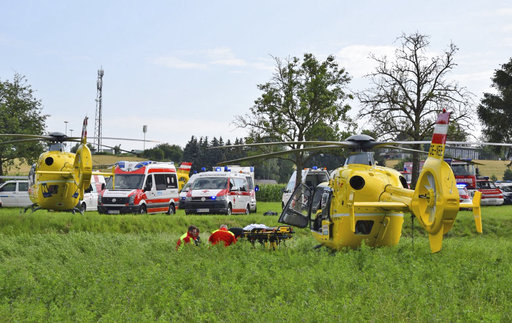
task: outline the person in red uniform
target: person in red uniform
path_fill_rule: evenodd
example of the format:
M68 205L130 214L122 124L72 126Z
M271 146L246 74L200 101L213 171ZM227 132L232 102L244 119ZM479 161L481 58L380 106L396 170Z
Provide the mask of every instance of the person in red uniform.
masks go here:
M190 227L189 225L188 231L180 237L178 241L177 240L176 250L180 250L185 244L191 243L193 242L197 246L200 242L199 233L199 229L195 226L191 225Z
M220 228L212 233L208 240L212 245L214 245L222 241L226 247L234 243L236 243L237 240L234 234L228 230L227 225L223 224Z

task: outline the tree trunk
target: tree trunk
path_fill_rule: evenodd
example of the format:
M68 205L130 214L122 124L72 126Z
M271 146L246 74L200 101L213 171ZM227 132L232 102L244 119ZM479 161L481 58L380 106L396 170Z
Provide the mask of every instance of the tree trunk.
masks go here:
M417 152L413 152L412 157L413 155L412 161L413 163L411 181L411 189L415 189L416 184L419 176L420 162L420 154ZM413 145L414 149L418 150L420 149L420 145Z

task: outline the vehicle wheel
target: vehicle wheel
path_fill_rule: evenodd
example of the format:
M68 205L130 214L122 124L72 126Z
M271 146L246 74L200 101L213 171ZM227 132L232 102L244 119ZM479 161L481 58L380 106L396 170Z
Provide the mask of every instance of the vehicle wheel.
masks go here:
M139 214L146 214L147 212L146 206L144 204L140 206L139 210Z
M232 215L232 208L231 204L229 204L226 212L226 215Z
M81 202L80 209L80 210L82 213L86 211L86 204L84 201L82 204Z
M250 213L250 207L248 203L245 210L245 215L249 215Z
M166 214L169 215L174 215L175 213L175 207L172 203L171 205L170 203L169 208Z

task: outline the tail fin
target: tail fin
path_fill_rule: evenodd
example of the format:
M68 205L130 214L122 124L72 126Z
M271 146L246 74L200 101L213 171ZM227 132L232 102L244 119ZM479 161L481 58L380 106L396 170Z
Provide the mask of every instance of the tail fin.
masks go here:
M460 208L471 208L473 212L475 222L476 230L479 234L483 232L482 228L481 211L480 203L481 199L481 193L480 191L476 191L473 197L472 203L471 204L467 203L468 204L464 203L460 204Z
M85 145L87 140L87 128L88 118L87 116L84 118L82 131L81 136L81 143Z
M79 190L80 194L80 199L83 199L84 190L90 185L90 180L92 173L92 158L91 153L89 149L86 144L87 132L87 122L88 118L86 116L84 119L81 137L81 143L76 151L73 168L74 168L73 173L74 178Z
M182 162L179 167L178 170L178 172L189 173L191 169L192 163L190 162Z
M189 174L191 169L192 163L190 162L182 162L179 167L177 171L178 175L178 180L179 188L180 192L189 179Z
M429 234L430 247L433 253L441 250L442 244L443 234L449 231L452 226L459 209L459 196L457 187L455 177L451 168L443 159L445 150L446 137L448 129L450 113L443 110L437 119L428 156L418 180L411 204L411 210L418 219L421 225Z

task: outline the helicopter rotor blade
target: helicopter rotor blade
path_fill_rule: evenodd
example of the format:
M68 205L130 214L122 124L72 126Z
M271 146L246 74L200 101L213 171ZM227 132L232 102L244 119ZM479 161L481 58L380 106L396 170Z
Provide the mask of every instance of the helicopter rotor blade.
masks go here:
M379 148L384 148L400 150L412 152L416 152L424 154L428 154L428 152L426 151L419 150L407 148L394 146L390 145L380 145L376 147Z
M124 140L131 141L148 142L159 143L160 141L153 140L149 140L128 138L107 137L101 137L101 139L112 140ZM97 139L100 137L89 137L88 135L87 139Z
M322 150L329 149L339 149L340 147L336 145L324 145L326 146L321 146L305 148L288 150L269 153L262 154L231 160L225 161L217 164L221 166L246 161L255 160L263 158L274 157L278 157L284 155L290 154L295 152L310 151Z
M353 142L341 141L288 141L284 142L276 142L254 143L248 144L230 145L210 147L206 149L215 149L238 148L247 147L270 146L281 146L293 144L301 145L299 144L308 145L319 145L323 146L328 145L336 145L339 147L352 147L357 146Z

